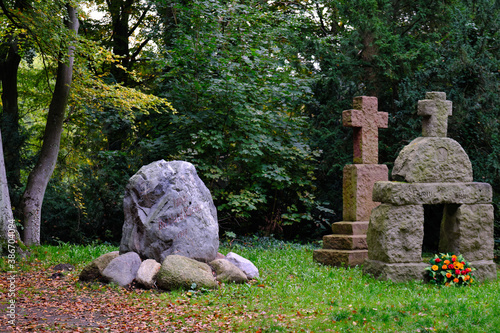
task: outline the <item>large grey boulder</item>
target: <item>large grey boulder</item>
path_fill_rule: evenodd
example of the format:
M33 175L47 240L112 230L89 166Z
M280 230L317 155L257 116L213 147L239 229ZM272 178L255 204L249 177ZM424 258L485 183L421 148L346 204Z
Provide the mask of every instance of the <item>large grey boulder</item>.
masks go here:
M235 253L231 252L227 254L226 259L227 260L232 263L240 269L245 273L248 279L258 278L259 276L259 272L256 266L249 260Z
M209 263L215 269L217 281L224 282L245 283L243 282L249 281L245 273L235 265L229 261L225 259L217 259Z
M148 289L150 289L154 287L156 280L156 276L160 270L161 266L156 260L152 259L148 259L143 261L140 266L137 272L135 280L142 286Z
M161 160L144 166L130 179L126 189L124 200L124 212L125 218L120 249L120 253L132 251L136 252L144 259L154 259L161 263L169 255L180 255L205 262L209 262L215 259L219 247L217 213L210 192L198 176L193 165L187 162L179 161L168 162Z
M212 269L206 264L183 256L175 255L171 255L166 257L162 264L159 272L156 278L157 280L157 287L165 290L186 289L191 288L192 284L196 284L197 288L204 288L213 289L217 287L217 283L215 278L212 273Z
M79 276L79 280L84 281L103 281L104 279L102 273L104 270L112 260L119 256L119 251L114 251L102 255L94 260L89 264L85 266Z
M121 286L125 286L131 283L135 278L138 270L141 264L141 260L138 254L134 252L128 252L117 257L111 261L103 271L102 274L109 282L113 282Z

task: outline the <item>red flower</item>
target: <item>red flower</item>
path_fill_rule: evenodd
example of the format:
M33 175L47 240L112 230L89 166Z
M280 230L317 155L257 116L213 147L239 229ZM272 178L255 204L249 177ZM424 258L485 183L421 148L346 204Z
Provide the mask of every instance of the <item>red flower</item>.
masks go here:
M441 262L441 259L437 258L435 260L436 264L437 263Z
M449 264L448 267L448 269L454 269L454 265L453 264Z
M461 274L460 270L456 269L455 272L456 275L460 275Z
M461 273L462 275L466 275L467 274L466 270L462 270Z
M468 273L472 271L471 270L470 268L466 268L466 270L464 270Z
M453 256L452 258L452 262L455 262L456 261L456 257Z

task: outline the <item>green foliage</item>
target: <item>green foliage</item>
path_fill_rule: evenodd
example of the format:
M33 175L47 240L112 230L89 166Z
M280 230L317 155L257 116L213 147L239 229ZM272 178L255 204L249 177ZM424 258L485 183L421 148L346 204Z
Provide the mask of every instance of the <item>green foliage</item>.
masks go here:
M253 2L227 5L217 1L207 2L195 1L185 5L174 4L177 25L165 28L173 39L163 40L165 64L158 91L172 103L176 113L151 122L152 128L146 130L150 137L142 140L141 144L155 149L150 151L150 160L162 158L186 160L193 163L211 191L219 211L219 220L239 224L250 230L259 226L273 232L286 224L310 219L313 167L315 153L309 147L306 132L308 127L302 106L310 97L309 83L301 68L293 65L298 55L290 43L290 38L296 38L294 29L298 23L294 16L270 12L265 3Z

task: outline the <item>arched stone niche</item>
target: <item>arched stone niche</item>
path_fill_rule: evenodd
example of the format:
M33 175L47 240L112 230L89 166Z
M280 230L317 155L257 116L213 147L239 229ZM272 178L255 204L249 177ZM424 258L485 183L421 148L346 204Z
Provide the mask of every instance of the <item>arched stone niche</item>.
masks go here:
M416 139L403 149L395 162L392 176L396 181L384 181L376 182L373 189L373 200L382 204L372 210L367 234L368 258L364 263L363 272L384 280L405 281L424 278L426 263L422 262L422 246L424 234L424 205L444 204L443 217L441 221L439 251L461 254L477 269L474 275L477 280L496 279L496 266L493 261L494 240L493 235L494 219L492 201L492 189L489 184L472 182L472 168L469 158L463 149L456 141L446 137L447 118L451 113L451 102L445 100L445 93L433 93L426 94L427 100L419 101L418 114L424 115L423 130L424 136ZM431 118L438 117L438 121Z

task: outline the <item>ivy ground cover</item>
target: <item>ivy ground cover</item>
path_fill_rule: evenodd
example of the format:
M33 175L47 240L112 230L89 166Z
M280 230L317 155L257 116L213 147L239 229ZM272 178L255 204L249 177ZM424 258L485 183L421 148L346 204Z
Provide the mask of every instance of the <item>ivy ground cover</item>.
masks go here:
M30 257L19 260L16 278L16 326L8 326L6 320L0 321L0 331L5 332L253 332L485 332L496 331L500 325L499 280L465 287L440 287L420 282L400 283L384 282L362 275L360 268L333 268L314 263L311 256L314 246L289 243L266 239L256 239L252 241L227 243L221 249L222 254L233 251L253 261L260 270L260 279L244 285L222 285L214 291L197 290L165 292L132 288L125 289L112 285L80 283L77 276L86 263L99 255L117 249L113 247L93 244L85 247L63 244L59 246L43 246L33 249ZM76 266L76 270L54 278L52 267L60 263L69 263ZM7 291L8 275L5 263L2 258L0 289L4 296ZM2 296L0 307L2 318L6 313L7 299Z

